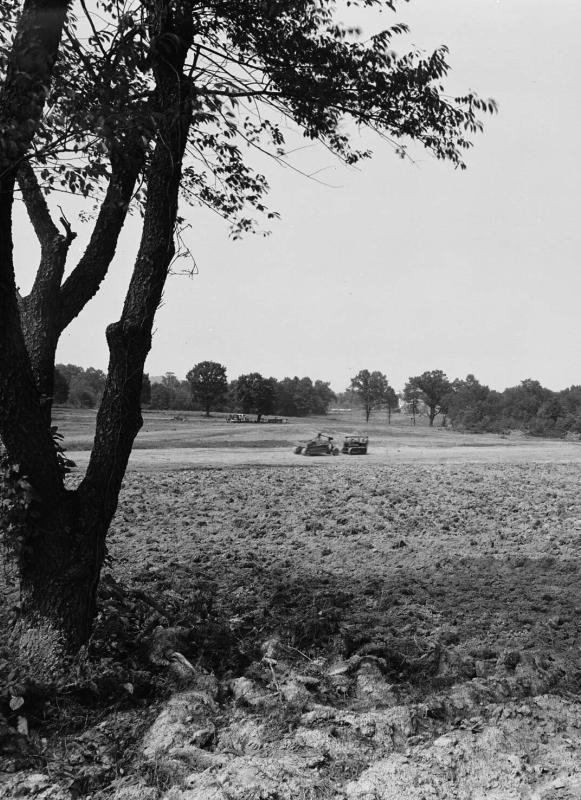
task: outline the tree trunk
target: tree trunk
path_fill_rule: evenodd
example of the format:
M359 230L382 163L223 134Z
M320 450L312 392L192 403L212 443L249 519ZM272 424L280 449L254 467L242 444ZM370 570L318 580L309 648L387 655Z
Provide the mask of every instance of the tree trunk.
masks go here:
M12 209L17 169L28 151L44 108L47 87L50 83L52 70L57 54L69 0L26 0L18 23L13 45L9 54L5 80L0 92L0 434L12 460L21 465L41 497L57 497L62 490L55 452L41 404L23 334L13 264Z
M112 158L112 171L106 195L97 218L90 241L83 256L65 283L61 286L70 245L76 236L64 216L60 219L65 232L61 234L53 221L33 169L28 162L23 162L18 169L18 180L29 216L41 246L41 258L34 284L29 295L20 300L20 311L24 336L33 374L40 394L46 425L50 427L56 350L62 332L98 290L113 258L138 174L143 164L143 148L140 142L131 141L129 145L130 152L123 158L113 150Z
M55 573L33 572L34 589L31 595L35 609L41 604L61 628L68 650L74 650L87 640L94 617L96 590L105 553L105 537L117 507L118 497L135 437L142 425L140 401L145 360L150 349L153 325L174 251L174 236L182 163L191 117L191 96L188 82L180 80L189 43L185 41L171 64L165 59L156 68L159 110L159 132L147 176L147 197L140 245L120 320L106 328L110 357L107 379L97 418L94 444L86 474L74 496L71 531L63 535L63 546L59 556L65 568L71 564L67 581L58 580ZM51 599L43 601L41 595L44 581ZM183 36L187 29L176 19L174 24ZM66 615L60 610L70 606L73 614ZM35 565L42 554L38 550L34 555ZM76 554L76 559L72 562L68 554Z
M180 46L153 64L157 90L155 108L158 134L147 176L147 197L141 242L121 318L106 329L110 353L109 373L98 415L93 451L85 477L76 492L66 491L24 341L12 263L11 213L15 170L11 164L0 182L0 326L0 430L11 458L22 464L40 498L35 502L40 515L30 518L19 562L22 588L21 651L37 674L48 676L59 667L63 651L74 652L87 641L95 615L96 592L105 553L105 537L117 506L118 497L133 442L142 423L140 405L144 361L150 348L153 324L174 251L173 241L182 163L191 117L191 85L183 76L184 61L193 36L186 3L183 16L160 1L153 35L171 34ZM76 276L87 278L87 269L76 271L63 288L61 330L96 291L102 277L101 265L92 260L90 287L75 281ZM8 109L11 124L19 118L14 109L14 91L0 95L0 117ZM61 6L63 19L67 4L58 0L26 0L29 8ZM125 207L111 217L122 226ZM122 195L129 182L112 188ZM0 136L0 165L6 164ZM20 80L18 71L11 76L14 84ZM33 74L35 88L43 83ZM23 140L23 155L29 143ZM55 36L50 43L59 46Z
M49 680L59 668L60 654L64 652L76 652L81 645L87 641L95 615L97 586L105 551L105 536L111 520L95 509L81 506L76 492L66 492L49 507L45 505L41 526L30 525L31 546L27 547L20 560L21 598L21 654L42 678Z
M22 331L12 259L11 214L12 209L11 194L1 195L6 183L0 180L0 435L13 463L18 463L41 497L56 497L61 493L62 484L58 471L56 455L49 429L43 417L41 400L33 375Z
M31 165L25 161L19 166L18 181L28 213L41 247L41 259L30 295L20 300L20 312L23 333L32 371L41 400L43 416L46 426L50 428L54 377L55 354L61 331L58 325L58 312L60 301L60 288L70 245L76 236L63 216L62 221L66 235L61 234L51 218L46 202Z

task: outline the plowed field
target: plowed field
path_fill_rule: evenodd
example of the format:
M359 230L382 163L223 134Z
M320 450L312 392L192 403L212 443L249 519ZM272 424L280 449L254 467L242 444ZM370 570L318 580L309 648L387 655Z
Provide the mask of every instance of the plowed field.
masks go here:
M118 725L117 715L59 740L90 775L82 785L87 796L183 800L291 800L298 798L348 800L485 800L570 800L581 797L581 555L581 450L578 442L545 442L517 436L463 436L439 430L371 426L370 456L313 459L292 455L292 444L319 429L333 432L344 420L292 423L287 426L240 426L165 417L147 423L127 475L111 532L96 633L101 667L120 675L115 709L142 720L158 708L162 714L121 774L111 775L109 744L96 756L87 743L108 725ZM168 656L153 658L160 641L185 655L194 670L164 711L161 705ZM83 467L90 438L89 424L65 427L72 457Z

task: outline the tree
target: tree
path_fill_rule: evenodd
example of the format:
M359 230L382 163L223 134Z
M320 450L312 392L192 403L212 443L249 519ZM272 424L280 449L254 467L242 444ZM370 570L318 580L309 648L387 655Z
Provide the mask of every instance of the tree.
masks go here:
M193 407L190 384L187 380L180 380L177 386L172 393L171 409L179 410L191 410Z
M451 384L445 374L440 370L423 372L420 376L410 377L403 392L410 397L414 397L422 401L426 405L428 412L429 425L433 426L434 420L437 415L443 412L451 389Z
M237 399L244 413L253 413L257 415L257 421L260 422L262 415L271 413L276 399L276 381L272 378L267 379L258 373L252 373L239 376L236 383L236 389Z
M228 410L233 411L238 411L237 386L237 380L233 380L228 383L228 389L226 399L226 406Z
M35 647L74 650L87 640L95 613L96 592L105 551L105 541L133 443L142 423L140 408L144 363L150 349L154 321L174 255L179 198L209 207L230 221L235 236L253 228L256 214L274 215L263 205L268 182L247 163L240 144L255 146L284 162L287 119L351 165L370 153L352 148L346 122L354 121L397 143L400 154L414 138L438 157L461 167L469 135L481 129L479 114L494 107L471 94L450 100L441 85L448 71L445 47L427 55L417 52L393 55L392 39L406 28L398 24L364 43L335 21L333 0L298 0L284 4L251 0L197 4L189 0L154 0L130 6L95 0L98 13L93 16L84 2L77 10L93 28L90 37L77 35L75 17L66 15L73 0L4 0L0 42L0 434L10 460L20 465L34 491L29 516L20 529L19 562L23 641L32 654ZM105 330L111 358L97 416L94 444L86 473L75 490L65 487L62 457L52 438L51 423L55 352L61 334L97 292L112 259L131 202L141 205L142 231L121 315ZM56 225L41 189L64 189L100 203L87 249L65 279L66 261L75 232L63 214ZM19 295L13 262L12 213L17 180L42 249L34 287L26 298ZM393 6L389 0L370 0L363 5Z
M292 378L286 377L280 381L276 381L276 399L275 403L277 413L287 416L295 416L302 417L314 414L325 414L330 400L334 395L330 389L328 383L318 380L314 384L310 377L299 378L296 376Z
M415 384L408 381L406 384L402 393L402 400L404 401L406 408L406 412L411 415L413 425L416 426L416 417L420 414L422 402L420 389Z
M349 388L342 392L337 394L335 401L340 408L348 408L350 409L353 404L358 403L358 400L350 388Z
M276 413L286 416L298 416L297 407L295 400L295 390L299 379L295 376L294 378L286 377L276 383Z
M143 377L141 394L140 395L140 405L149 405L151 401L151 393L152 385L150 380L149 375L144 373Z
M99 403L104 391L106 378L105 374L100 370L90 367L85 370L79 367L70 378L69 401L74 405L89 408L93 408Z
M151 386L150 399L150 408L156 410L168 410L172 404L172 397L171 390L163 383L156 382Z
M567 416L560 399L557 395L553 394L551 397L543 402L537 412L536 416L529 425L529 432L534 434L546 436L563 436L572 422Z
M507 418L511 427L526 429L529 423L537 414L544 403L552 398L553 393L541 385L539 381L530 378L522 381L520 386L506 388L502 394L503 415Z
M490 409L487 402L491 393L489 387L480 383L473 374L468 374L464 380L456 379L451 383L451 388L445 403L447 413L453 426L476 431L480 430Z
M358 397L365 414L366 422L368 422L373 409L381 406L386 403L388 395L388 382L386 376L378 371L370 372L366 369L360 371L351 381L350 390Z
M386 390L385 401L385 405L387 410L388 420L388 424L391 424L391 416L394 411L399 411L399 399L395 391L389 384Z
M173 372L167 372L161 379L161 381L152 383L150 394L150 407L154 409L163 410L188 410L192 408L192 402L189 382L180 380Z
M562 406L567 413L575 416L581 412L581 386L577 385L573 385L563 390L559 394Z
M170 395L174 394L178 389L180 385L180 381L174 373L170 371L164 374L161 379L161 383L169 389Z
M330 387L330 383L320 380L316 380L314 386L314 392L313 405L311 409L311 413L317 415L326 415L330 404L336 400L336 395Z
M312 410L315 404L315 395L313 383L311 377L304 377L300 379L296 378L293 379L293 401L296 411L296 416L303 417L307 416L312 413Z
M73 382L81 376L85 373L83 368L77 365L70 364L66 364L58 363L55 368L66 380L69 386Z
M287 377L275 382L276 397L275 402L275 412L284 416L297 416L302 417L310 415L326 415L329 404L337 398L327 381L315 380L314 384L310 377L299 378L296 376L292 378Z
M71 405L89 408L95 407L102 397L105 385L106 377L103 371L90 367L86 369L77 365L67 364L58 364L53 379L57 379L57 371L66 381L68 385L67 400ZM53 388L53 395L56 390L56 383Z
M53 403L62 405L62 404L66 403L69 395L69 390L70 386L66 376L55 366L53 385Z
M190 386L192 398L203 405L206 417L210 416L211 407L223 402L227 395L228 389L228 382L226 376L226 367L216 362L210 361L204 361L197 364L187 373L186 378Z

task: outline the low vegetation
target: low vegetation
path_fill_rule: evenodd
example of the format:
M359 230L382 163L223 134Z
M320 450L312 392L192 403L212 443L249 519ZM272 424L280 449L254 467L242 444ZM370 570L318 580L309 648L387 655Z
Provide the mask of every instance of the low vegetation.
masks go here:
M142 399L145 408L156 410L195 411L240 411L298 417L326 415L333 404L361 410L368 423L371 415L386 415L389 423L393 414L403 413L415 424L422 423L448 425L460 431L499 433L516 429L535 436L558 438L581 434L581 386L574 385L558 392L545 388L536 380L526 379L517 386L498 392L481 383L471 374L464 379L449 380L442 370L434 370L409 378L400 395L390 386L386 375L378 371L361 370L351 381L348 391L335 395L328 382L308 378L265 378L258 373L243 375L227 383L225 366L212 362L201 362L189 372L186 380L180 380L170 371L152 384L148 374L144 376ZM93 408L98 404L104 388L105 374L98 369L58 364L55 373L55 403L76 407ZM215 368L221 377L211 390L199 382L197 369Z

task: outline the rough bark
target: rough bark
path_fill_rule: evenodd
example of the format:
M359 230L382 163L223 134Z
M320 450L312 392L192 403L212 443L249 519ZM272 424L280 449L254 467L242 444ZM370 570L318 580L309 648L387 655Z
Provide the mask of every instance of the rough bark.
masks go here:
M187 137L190 113L185 86L179 104L174 101L178 91L171 85L175 80L172 74L168 89L170 105L169 117L176 117L165 124L160 134L147 179L148 190L141 243L120 320L107 328L110 357L107 381L97 420L95 440L85 480L79 490L93 492L98 488L106 514L114 513L121 484L134 439L141 426L140 398L145 360L151 346L151 336L155 314L161 301L163 289L174 252L174 232L183 153ZM181 113L177 114L172 109L179 108Z
M150 348L153 324L174 251L173 241L183 156L191 117L190 83L183 78L183 67L191 36L187 18L172 18L165 2L159 0L157 34L170 33L179 46L154 64L157 92L158 136L147 175L147 195L141 243L120 320L107 328L110 357L108 377L98 416L93 450L85 478L75 492L65 491L47 424L43 418L40 399L22 331L11 254L11 235L0 238L0 293L0 398L8 402L0 404L0 433L6 440L10 455L25 453L25 441L33 452L22 461L41 497L42 522L31 521L26 550L21 557L22 613L22 640L25 656L45 662L48 670L58 662L56 652L74 651L87 640L95 613L97 588L105 552L105 537L117 505L118 496L135 436L141 426L140 399L145 359ZM110 189L87 252L58 295L55 336L96 292L114 253L116 238L111 236L111 229L121 229L140 164L120 162ZM0 207L0 231L10 235L12 191ZM35 208L44 235L58 242L41 206ZM60 267L46 263L38 280L50 276L50 292ZM41 471L47 468L48 477L42 478ZM25 387L24 404L19 391ZM10 433L15 425L19 435Z
M112 170L107 192L102 204L88 245L78 264L64 283L61 290L59 322L59 330L63 331L97 292L106 275L116 250L119 236L124 224L137 179L143 167L144 159L143 145L139 139L126 143L126 150L119 153L119 148L114 146L112 150L111 166Z
M70 0L25 0L7 66L6 78L0 92L0 131L0 176L13 187L17 168L30 146L43 111L46 97L46 87L50 85L52 70L57 57L63 28Z
M50 82L68 6L67 0L25 0L7 67L6 77L0 93L0 435L12 461L18 463L36 491L35 510L37 514L31 542L42 548L48 544L51 530L55 528L54 509L64 505L65 492L57 457L23 334L13 260L12 215L16 174L29 149L43 111L47 87ZM27 639L31 652L38 654L38 633L32 629Z
M31 293L20 302L21 320L26 347L43 408L45 422L50 425L54 375L54 363L57 344L60 335L59 318L60 288L70 246L76 235L63 217L61 221L66 232L62 235L53 221L33 169L25 160L18 169L18 181L28 213L41 247L40 263Z
M108 187L88 245L78 264L65 283L61 286L69 248L76 234L72 232L65 218L60 219L66 233L62 235L53 221L32 167L24 161L18 170L18 181L28 213L41 246L41 259L35 282L29 295L21 300L20 307L24 337L36 383L42 399L45 419L50 423L54 376L54 366L56 350L61 333L97 292L111 264L139 173L143 165L143 149L140 143L132 143L129 154L115 154L112 159L112 171Z
M46 658L48 649L44 643L48 634L55 640L51 643L59 650L74 652L87 640L95 614L96 592L100 566L104 556L104 521L81 510L76 492L65 492L52 503L45 503L42 523L37 526L32 522L28 534L34 534L20 561L21 603L26 655L30 658L35 656L34 650L41 647Z
M41 399L35 383L22 331L12 264L11 219L11 204L6 197L0 200L0 310L0 435L12 460L19 464L41 496L53 496L61 491L61 482L58 472L56 455L50 433L43 420Z
M91 576L85 587L86 602L81 604L86 613L84 627L76 631L76 638L68 631L69 642L82 640L89 630L95 605L95 596L105 551L105 537L117 506L118 496L134 440L142 424L140 405L144 363L151 346L152 328L174 252L174 231L177 213L181 168L191 117L191 101L189 85L181 76L188 45L186 41L171 63L166 60L157 65L156 77L160 120L155 150L147 173L147 197L140 245L120 320L107 327L110 360L106 385L97 417L95 440L87 472L77 492L79 541L86 541L90 555L86 562ZM185 28L178 28L183 37Z
M35 383L22 329L13 263L12 216L14 189L17 169L28 150L43 111L47 86L50 82L68 6L68 0L25 0L8 63L6 77L0 92L0 407L0 435L12 459L20 464L42 496L57 496L63 491L57 461L49 429L44 425L41 398Z
M97 417L95 440L85 479L78 490L82 495L99 496L104 515L112 516L116 507L118 494L135 437L142 424L140 401L145 359L150 349L153 323L174 253L174 237L182 164L191 118L191 86L183 75L183 68L192 35L185 20L163 16L166 5L162 3L162 27L155 33L175 35L179 45L171 55L166 54L155 63L159 127L156 139L156 146L147 173L147 197L140 245L120 320L107 327L107 337L110 353L107 381Z

